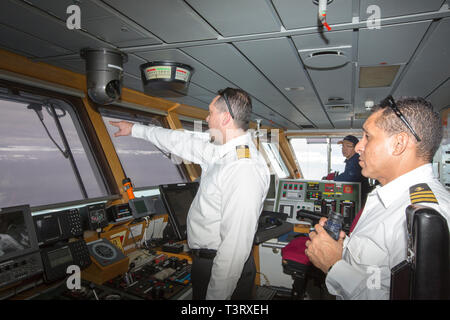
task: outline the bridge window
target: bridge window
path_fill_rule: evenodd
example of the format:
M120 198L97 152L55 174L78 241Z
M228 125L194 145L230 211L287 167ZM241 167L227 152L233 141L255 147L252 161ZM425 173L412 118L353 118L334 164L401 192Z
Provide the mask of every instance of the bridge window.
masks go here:
M0 206L3 207L29 203L31 207L107 196L106 188L93 156L87 146L88 144L73 107L65 102L45 99L27 97L16 95L1 94L0 101Z
M119 121L124 120L136 123L151 125L162 126L162 119L155 117L115 112L109 112L102 108L100 109L103 119L123 168L126 176L130 178L133 184L137 188L144 188L155 187L161 184L167 184L187 182L183 167L181 166L180 159L172 158L169 154L164 152L146 140L134 138L130 136L118 137L112 135L118 130L108 122L110 121Z
M290 142L302 172L304 179L320 180L331 172L338 171L342 173L345 167L345 158L342 154L341 149L342 151L341 145L336 143L344 137L335 137L331 138L325 137L307 137L303 138L291 138Z
M285 178L289 176L289 172L280 154L279 150L279 146L278 146L274 143L261 142L261 146L262 145L267 156L267 158L270 162L270 165L272 169L279 179L280 178Z

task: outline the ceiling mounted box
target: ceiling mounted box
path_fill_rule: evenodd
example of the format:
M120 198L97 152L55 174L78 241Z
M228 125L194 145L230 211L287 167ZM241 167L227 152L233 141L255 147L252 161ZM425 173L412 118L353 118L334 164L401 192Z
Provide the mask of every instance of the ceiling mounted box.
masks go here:
M299 50L299 53L305 66L308 68L321 70L322 69L330 69L342 67L346 65L350 61L351 51L351 47L346 46L342 48L313 49L311 50Z
M154 61L140 65L141 75L144 91L147 94L160 97L181 97L187 94L189 85L194 69L190 66L185 64L169 61Z
M341 113L350 112L351 110L351 105L347 104L339 104L337 105L325 105L327 112L337 113Z

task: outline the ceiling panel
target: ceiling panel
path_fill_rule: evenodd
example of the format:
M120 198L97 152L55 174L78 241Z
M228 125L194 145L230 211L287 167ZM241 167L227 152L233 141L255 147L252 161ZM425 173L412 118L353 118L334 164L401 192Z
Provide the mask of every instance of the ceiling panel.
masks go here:
M426 31L430 25L431 21L422 21L422 22L402 24L387 26L383 26L379 29L370 29L366 28L360 29L358 42L359 48L358 52L359 60L359 65L372 65L385 64L389 65L407 63L423 37Z
M364 123L366 119L353 119L353 123L352 128L355 129L360 129L362 128Z
M199 87L196 83L192 83L189 85L188 94L189 96L203 102L208 107L210 102L215 98L217 94L215 93L211 93L210 91L206 90L200 86Z
M128 55L127 53L128 58L126 63L123 64L124 71L128 73L138 77L141 78L140 65L146 63L146 60L138 56L129 53Z
M93 2L89 0L78 1L70 0L28 0L32 5L42 9L64 21L66 20L69 15L67 12L67 8L71 5L75 4L80 7L82 27L84 21L89 21L94 20L99 18L103 18L110 17L109 13L103 9L103 10L97 5Z
M6 25L0 24L0 44L6 48L20 48L21 53L33 57L41 57L62 55L71 53L70 51L40 39L28 34L15 29Z
M98 37L103 40L120 47L129 46L145 45L162 43L154 37L148 32L143 32L139 27L125 21L126 19L121 19L122 15L114 12L104 4L97 0L85 0L76 4L80 7L81 17L81 28ZM68 6L74 4L74 0L31 0L32 4L56 16L64 22L70 16L66 12Z
M372 9L368 6L375 5L379 7L380 14L382 18L389 17L407 15L415 14L425 12L437 11L446 0L395 0L395 1L389 0L360 0L360 16L361 20L366 20L375 13Z
M444 108L449 107L450 107L450 78L447 79L447 80L434 91L429 95L425 97L433 104L434 110L438 111Z
M450 42L448 41L450 29L450 18L446 18L438 22L437 27L426 41L426 45L422 49L415 58L413 64L409 66L401 82L395 91L395 96L420 96L424 97L430 94L448 78L450 74Z
M341 119L332 114L330 114L330 116L336 129L343 129L350 128L351 126L351 117L347 116L346 115L345 119Z
M295 29L305 27L318 26L318 6L314 4L312 0L303 1L295 0L272 0L275 7L286 29ZM328 5L327 20L328 24L333 25L331 24L347 23L352 21L352 0L335 0Z
M64 48L73 52L77 52L84 47L113 47L113 46L97 39L80 30L69 30L64 22L49 16L45 13L24 3L10 0L4 0L0 2L0 20L4 24L34 36L54 45Z
M141 78L137 78L133 75L132 75L125 73L124 72L123 82L123 86L127 88L139 91L142 91L143 89Z
M329 98L343 98L338 102L341 104L346 104L351 103L351 84L353 83L352 78L352 64L350 62L344 66L339 68L323 70L311 69L307 69L324 105L329 103Z
M253 0L229 0L225 1L221 0L187 0L187 2L223 36L233 36L260 33L280 31L281 25L277 22L275 13L269 4L269 1Z
M277 39L270 39L240 42L235 43L236 47L252 61L261 72L263 72L284 95L310 120L312 125L330 125L329 121L321 107L317 102L317 97L304 70L295 48L287 38L279 38ZM288 90L285 88L297 88L293 90Z
M260 102L254 99L252 99L252 110L254 115L255 115L254 119L261 118L266 120L265 124L272 125L280 126L282 127L292 129L298 129L298 127L275 112L269 109L264 105Z
M184 51L211 68L214 68L222 76L248 92L270 108L275 109L286 118L298 125L310 124L286 99L270 82L237 51L232 45L226 44L219 44L217 45L193 47L185 48Z
M118 47L129 54L129 59L124 65L124 83L126 87L142 91L139 66L147 61L170 60L188 64L195 69L187 96L172 100L206 109L218 90L227 87L240 87L251 94L254 106L252 118L261 117L266 125L273 120L277 126L296 129L313 124L320 129L360 127L364 120L350 120L352 116L358 117L365 112L364 101L372 100L376 103L392 91L395 97L407 95L428 97L438 110L450 104L449 90L450 62L450 10L443 0L334 0L330 2L327 20L334 29L330 32L317 28L317 7L312 0L128 0L1 0L0 5L0 47L40 61L83 74L85 65L78 52L84 47ZM360 67L377 67L387 65L399 65L400 69L391 87L371 88L359 88ZM355 18L365 21L373 12L366 12L369 5L378 5L382 17L387 18L380 29L369 30ZM330 59L335 62L341 59L349 61L344 67L324 70L304 68L315 57ZM69 30L66 25L67 7L73 4L80 5L82 30ZM338 55L315 54L319 51L340 51ZM329 106L343 104L345 109L338 112ZM370 78L369 85L374 84L375 76L386 75L384 70ZM342 97L342 101L329 102L332 97ZM339 31L335 31L334 24L341 24Z
M120 12L132 18L137 23L148 30L161 39L168 43L217 38L217 33L200 17L188 7L188 5L181 0L151 0L153 1L143 0L124 1L122 0L103 0Z
M119 23L117 18L113 17L109 17L89 21L85 21L83 27L90 33L96 35L103 40L113 44L118 47L136 46L145 45L157 44L162 42L141 32L129 24L123 22Z

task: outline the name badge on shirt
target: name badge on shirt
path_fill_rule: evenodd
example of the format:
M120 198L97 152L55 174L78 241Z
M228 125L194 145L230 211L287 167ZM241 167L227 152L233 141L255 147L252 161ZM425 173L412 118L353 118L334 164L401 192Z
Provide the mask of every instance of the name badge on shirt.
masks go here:
M438 202L434 194L426 183L421 183L410 187L410 195L411 203L413 204L418 203L422 203L426 202L431 203L438 203Z
M241 146L236 146L236 151L238 159L250 158L250 154L249 147L246 145L239 145Z

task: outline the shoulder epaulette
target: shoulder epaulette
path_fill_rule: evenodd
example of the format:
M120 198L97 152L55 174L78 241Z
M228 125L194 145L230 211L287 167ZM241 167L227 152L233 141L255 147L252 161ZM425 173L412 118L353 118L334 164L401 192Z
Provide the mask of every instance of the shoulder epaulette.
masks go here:
M236 146L236 151L238 159L250 158L250 151L248 145L238 145L240 146Z
M410 195L411 203L413 204L418 203L422 203L426 202L431 203L438 203L438 202L434 194L426 183L421 183L410 187Z

